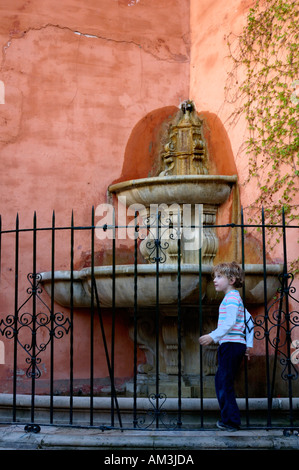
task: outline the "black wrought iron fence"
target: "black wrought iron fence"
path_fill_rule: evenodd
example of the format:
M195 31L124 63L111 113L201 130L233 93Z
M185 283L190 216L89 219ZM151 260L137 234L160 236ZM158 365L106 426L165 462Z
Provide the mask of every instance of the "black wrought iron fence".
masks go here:
M141 225L137 212L132 223L121 227L118 223L102 224L95 222L95 212L92 208L90 224L82 226L76 225L72 214L70 226L56 226L54 213L50 227L39 227L35 213L32 227L23 228L17 215L15 227L7 229L0 226L0 277L1 313L0 328L3 355L0 361L0 397L7 399L9 406L0 403L3 423L24 423L27 430L38 432L40 423L94 426L104 428L129 427L134 429L161 428L207 429L212 425L210 416L217 413L216 399L211 391L216 357L215 350L205 352L195 338L204 332L208 309L217 312L217 302L209 303L209 278L212 266L203 263L203 242L198 243L194 264L184 263L182 255L182 230L180 221L174 224L172 218L162 221L161 212ZM246 260L246 232L254 229L260 238L255 243L261 249L257 286L259 300L249 302L248 310L254 310L256 361L244 359L238 392L244 425L248 427L282 427L286 429L298 429L299 392L298 375L299 320L294 276L289 270L287 256L288 236L295 233L298 227L285 225L285 217L274 229L281 234L281 254L279 266L268 262L267 236L273 228L263 222L259 225L245 224L242 212L240 224L190 226L203 237L206 231L224 228L232 234L238 233L240 263L245 271L245 278L251 275ZM122 229L130 232L127 262L121 271L130 277L130 282L122 284L119 272L119 255L124 249L117 239L117 232ZM120 336L116 334L120 317L126 312L126 334L131 344L129 352L119 349ZM76 364L80 359L82 343L88 350L88 364L80 378L79 389ZM145 237L148 256L141 271L139 246ZM109 294L98 280L99 268L104 268L109 280ZM121 356L127 356L126 370L130 370L129 377L117 368ZM88 255L83 266L79 254L83 244ZM167 250L172 249L175 243L175 262L169 262ZM166 273L171 281L170 295L163 277ZM248 297L245 283L242 292L245 305ZM96 365L101 347L101 373ZM150 289L153 294L153 303L147 304ZM250 295L254 297L256 293L251 285ZM41 414L41 399L46 403ZM29 402L26 408L20 397ZM107 387L98 387L99 381ZM189 366L185 367L189 353Z

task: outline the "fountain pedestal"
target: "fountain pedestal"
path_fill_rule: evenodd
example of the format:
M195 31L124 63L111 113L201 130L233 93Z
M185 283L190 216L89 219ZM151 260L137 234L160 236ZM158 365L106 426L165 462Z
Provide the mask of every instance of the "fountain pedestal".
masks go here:
M198 340L200 333L200 315L205 318L204 325L204 333L216 328L217 318L217 307L203 307L199 314L198 307L182 307L181 313L181 321L180 338L178 334L178 311L176 307L166 307L160 309L159 322L160 339L159 346L159 389L170 397L178 396L178 374L181 373L181 392L183 397L200 397L200 352ZM156 336L155 309L143 309L138 316L137 339L138 346L145 354L146 362L138 366L137 387L140 396L147 396L151 393L155 393L157 359L155 349ZM214 375L216 371L216 365L217 345L213 345L202 350L203 384L205 396L214 397ZM134 387L129 381L126 385L126 391L129 395ZM131 320L130 337L134 338L133 314Z

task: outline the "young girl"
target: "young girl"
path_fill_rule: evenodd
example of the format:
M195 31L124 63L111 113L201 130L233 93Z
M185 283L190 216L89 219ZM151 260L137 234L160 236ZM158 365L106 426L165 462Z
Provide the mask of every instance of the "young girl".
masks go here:
M253 339L253 330L246 342L244 311L247 318L251 319L250 315L244 308L239 292L235 289L242 286L244 278L244 272L236 262L231 263L222 263L214 267L213 272L214 284L216 291L226 294L220 305L219 310L218 324L216 329L210 333L199 338L200 345L205 346L213 343L219 343L218 354L218 368L215 377L215 383L216 393L220 408L221 414L221 420L217 422L217 426L221 429L236 430L240 427L240 413L237 404L234 391L234 379L245 354L248 354L248 348L252 347Z

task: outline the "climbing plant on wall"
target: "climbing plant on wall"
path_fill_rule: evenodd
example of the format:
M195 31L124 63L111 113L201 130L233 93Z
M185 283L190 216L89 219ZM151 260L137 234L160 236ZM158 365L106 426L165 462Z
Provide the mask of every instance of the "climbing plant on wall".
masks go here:
M242 153L248 160L248 180L256 179L259 194L250 208L251 221L258 220L262 205L264 207L266 224L280 224L283 207L287 223L299 220L298 202L299 174L299 135L298 131L299 91L298 22L298 1L276 0L258 0L249 11L246 24L241 35L237 37L229 36L228 44L233 66L226 85L227 100L234 103L233 117L237 118L243 115L247 121L249 132ZM276 239L275 228L273 234Z

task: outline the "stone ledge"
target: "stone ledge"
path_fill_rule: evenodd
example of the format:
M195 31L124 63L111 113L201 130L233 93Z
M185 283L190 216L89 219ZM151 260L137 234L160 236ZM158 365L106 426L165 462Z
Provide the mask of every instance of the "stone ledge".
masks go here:
M200 411L201 407L201 398L182 398L181 403L182 411ZM111 397L93 397L93 409L109 411L111 406ZM267 398L249 398L248 401L250 410L254 411L263 410L267 410L268 404ZM289 410L289 398L274 398L272 402L272 410L285 411ZM89 409L90 405L90 397L82 397L73 396L73 409ZM124 410L132 411L134 406L134 399L130 397L119 397L118 402L120 410ZM55 408L69 408L70 397L66 396L53 396L53 403ZM31 407L31 395L19 394L16 397L16 406L19 408ZM48 408L50 405L50 396L46 395L35 395L35 404L36 408ZM219 410L217 398L205 398L203 401L203 409L209 411ZM13 394L0 394L0 410L6 408L11 407L13 403ZM174 398L167 398L162 408L168 411L176 411L178 406L178 399ZM148 398L137 398L137 407L139 411L147 411L149 407L149 402ZM240 410L246 410L246 402L244 398L238 398L237 400ZM293 410L299 410L299 398L293 397Z
M183 452L187 450L193 451L206 450L299 450L299 440L297 435L284 436L282 431L250 430L239 431L232 433L217 430L213 431L119 431L112 430L103 432L97 429L89 429L48 426L42 427L41 432L37 434L25 433L21 425L13 425L11 426L2 426L0 436L0 449L53 450L96 450L117 451L140 450L159 451L166 450Z

